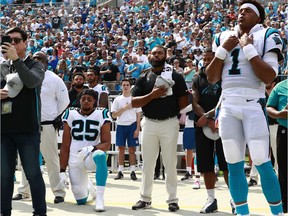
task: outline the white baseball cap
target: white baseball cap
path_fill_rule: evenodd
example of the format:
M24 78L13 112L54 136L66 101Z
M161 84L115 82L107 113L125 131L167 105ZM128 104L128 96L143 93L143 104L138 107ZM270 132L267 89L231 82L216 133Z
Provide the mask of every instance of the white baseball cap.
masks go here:
M19 76L18 73L13 73L6 75L6 84L4 88L2 88L8 91L8 97L13 98L17 96L22 89L24 85Z
M214 133L211 129L211 128L207 126L203 126L203 132L206 137L212 140L218 140L220 137L218 132L216 132Z
M173 93L172 88L175 83L174 80L168 79L165 78L160 75L158 76L157 77L155 82L155 86L157 87L161 86L165 86L167 89L166 97L167 96L172 95Z

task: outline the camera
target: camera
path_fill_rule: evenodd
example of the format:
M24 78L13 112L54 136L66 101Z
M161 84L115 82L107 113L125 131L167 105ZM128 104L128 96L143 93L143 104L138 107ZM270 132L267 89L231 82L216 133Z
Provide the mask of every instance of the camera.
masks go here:
M10 36L4 35L1 37L1 45L4 45L4 42L12 43L12 40ZM7 52L2 51L3 54Z

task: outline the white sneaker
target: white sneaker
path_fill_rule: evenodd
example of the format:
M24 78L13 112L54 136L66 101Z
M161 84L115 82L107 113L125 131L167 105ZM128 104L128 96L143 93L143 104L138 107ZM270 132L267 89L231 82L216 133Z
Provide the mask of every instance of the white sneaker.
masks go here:
M200 179L196 179L194 182L194 183L192 188L195 189L200 189L201 186Z
M88 180L88 189L89 193L93 199L96 199L96 190L94 186L93 187L93 183L91 179L89 177Z
M44 174L45 173L43 164L42 166L40 166L41 173Z
M96 201L95 210L97 212L104 212L105 211L104 204L104 198L102 197L97 197Z

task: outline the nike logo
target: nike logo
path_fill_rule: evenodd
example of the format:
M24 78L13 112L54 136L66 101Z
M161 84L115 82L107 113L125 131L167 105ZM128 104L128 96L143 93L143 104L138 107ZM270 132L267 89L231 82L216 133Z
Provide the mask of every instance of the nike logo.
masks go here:
M254 99L246 99L247 103L248 102L254 101Z

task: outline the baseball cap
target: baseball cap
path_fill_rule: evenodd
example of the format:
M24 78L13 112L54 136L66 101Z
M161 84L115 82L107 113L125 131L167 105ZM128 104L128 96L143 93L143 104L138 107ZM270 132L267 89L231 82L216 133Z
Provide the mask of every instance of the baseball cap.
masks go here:
M203 126L203 132L206 137L212 140L218 140L220 137L218 132L216 132L214 133L211 129L211 128L207 126Z
M155 86L157 87L161 86L165 86L167 88L167 92L165 96L161 96L164 97L169 96L173 94L172 87L175 83L173 80L169 79L167 79L163 77L160 75L158 76L157 77L155 82Z
M8 97L13 98L17 96L22 89L24 85L19 76L18 73L12 73L7 75L6 76L6 84L4 88L4 89L8 91Z

